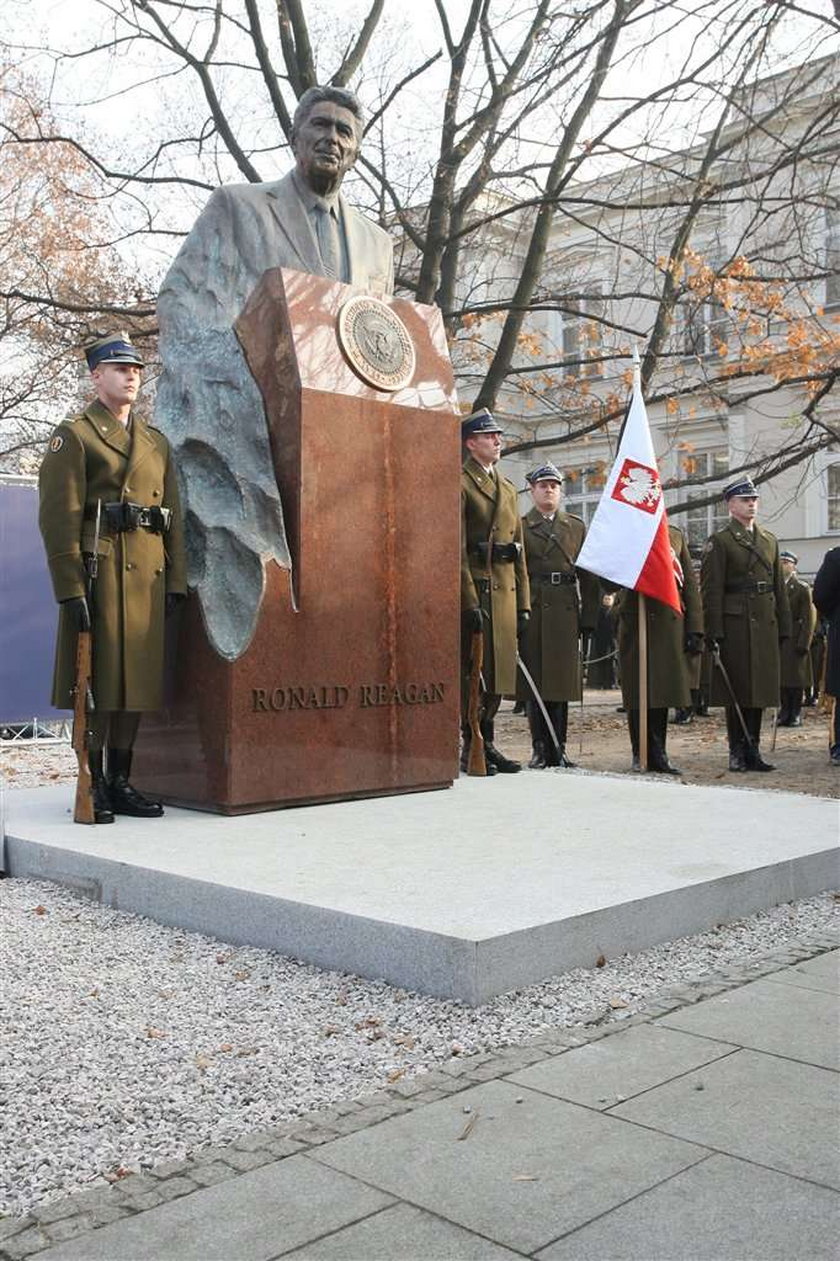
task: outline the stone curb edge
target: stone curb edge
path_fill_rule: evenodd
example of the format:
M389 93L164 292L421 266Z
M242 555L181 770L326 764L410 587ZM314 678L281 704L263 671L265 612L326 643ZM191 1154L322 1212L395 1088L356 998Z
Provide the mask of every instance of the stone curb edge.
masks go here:
M454 1058L445 1065L356 1100L348 1100L271 1129L246 1135L229 1145L206 1148L193 1157L163 1162L142 1173L133 1173L117 1183L75 1193L31 1210L27 1216L0 1218L0 1261L20 1261L59 1243L259 1167L307 1150L488 1080L501 1079L535 1063L659 1017L840 947L840 934L822 933L803 938L746 965L724 969L683 985L669 987L632 1014L602 1011L581 1024L546 1033L528 1042L485 1053Z

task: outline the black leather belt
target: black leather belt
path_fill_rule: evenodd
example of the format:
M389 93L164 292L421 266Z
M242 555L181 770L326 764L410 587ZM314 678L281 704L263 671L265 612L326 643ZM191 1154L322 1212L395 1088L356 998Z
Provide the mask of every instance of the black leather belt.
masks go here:
M512 562L518 558L522 549L522 545L516 542L504 543L494 543L481 542L476 545L474 553L482 564L486 564L488 559L488 551L492 547L491 563Z
M103 534L130 532L139 528L158 534L167 533L171 522L171 509L158 506L146 507L126 501L102 503L101 526ZM88 507L84 514L86 520L95 520L98 511L93 507Z
M572 571L555 571L538 575L529 575L531 582L540 583L547 585L574 585L577 580L576 574Z
M749 582L734 584L726 584L724 590L725 594L769 594L774 592L774 587L773 583L762 581Z

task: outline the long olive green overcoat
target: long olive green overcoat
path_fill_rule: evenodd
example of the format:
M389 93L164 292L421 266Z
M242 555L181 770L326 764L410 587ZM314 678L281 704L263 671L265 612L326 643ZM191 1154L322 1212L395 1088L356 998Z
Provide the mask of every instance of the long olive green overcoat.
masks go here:
M582 674L579 636L582 629L593 630L597 621L600 599L600 585L595 575L574 566L587 532L581 518L558 511L550 521L535 506L523 518L523 531L531 597L531 616L522 645L522 657L544 700L556 702L578 700L581 694ZM531 692L520 672L518 698L531 700Z
M462 530L461 575L461 611L480 608L485 612L484 657L483 674L487 693L513 696L516 688L517 612L530 609L529 585L524 553L522 526L515 487L497 471L493 479L471 456L463 466L461 484ZM479 552L479 544L519 544L519 551L516 560L488 562ZM470 644L466 641L461 648L465 669L469 660Z
M810 649L816 622L816 615L809 585L792 573L785 581L791 618L791 635L781 644L781 687L808 689L812 683Z
M85 555L93 553L96 503L126 501L145 507L161 506L172 510L171 526L165 535L143 530L110 534L103 516L97 549L98 570L93 593L93 687L95 704L99 710L148 711L162 705L165 599L166 592L186 593L186 568L181 515L175 474L166 437L135 415L127 428L98 401L54 430L40 469L40 525L56 600L86 595ZM60 609L52 703L59 708L71 708L75 665L76 631Z
M687 634L703 632L703 617L700 593L684 534L677 526L669 525L669 537L678 580L682 615L670 606L649 597L645 597L648 676L648 704L650 708L688 707L691 703L690 658L685 651ZM623 590L619 596L618 637L620 669L623 702L626 709L639 709L639 624L638 597L635 591Z
M777 541L774 535L756 524L751 531L731 517L726 526L711 536L705 547L701 570L701 583L707 636L721 640L721 659L741 707L761 708L778 706L780 687L780 639L790 634L790 614ZM712 666L710 702L715 705L731 704L719 670Z

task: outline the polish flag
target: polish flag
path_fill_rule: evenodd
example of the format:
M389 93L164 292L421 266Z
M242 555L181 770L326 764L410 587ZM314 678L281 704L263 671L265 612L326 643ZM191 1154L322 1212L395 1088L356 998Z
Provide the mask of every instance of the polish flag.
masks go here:
M682 613L662 489L641 388L638 357L635 353L633 390L629 410L620 439L617 456L576 561L577 565L595 574L660 601Z

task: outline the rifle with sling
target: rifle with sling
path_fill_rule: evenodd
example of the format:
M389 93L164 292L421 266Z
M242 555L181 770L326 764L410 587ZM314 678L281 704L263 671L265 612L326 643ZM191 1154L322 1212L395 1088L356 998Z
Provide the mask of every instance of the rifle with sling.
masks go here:
M89 717L95 708L92 686L92 603L94 586L98 571L98 550L101 510L101 501L97 507L93 552L86 563L87 577L87 627L79 629L77 636L72 735L72 746L77 758L78 768L73 821L82 824L95 824L93 789L89 755L90 738Z
M472 776L486 776L487 772L484 748L484 741L480 728L480 710L484 644L483 631L473 632L471 640L471 662L468 703L468 720L471 736L467 767L467 775Z

